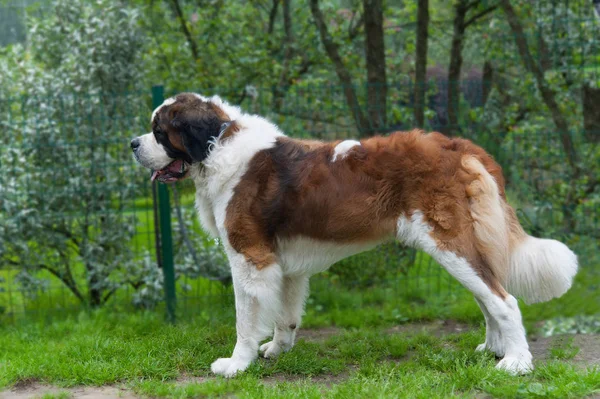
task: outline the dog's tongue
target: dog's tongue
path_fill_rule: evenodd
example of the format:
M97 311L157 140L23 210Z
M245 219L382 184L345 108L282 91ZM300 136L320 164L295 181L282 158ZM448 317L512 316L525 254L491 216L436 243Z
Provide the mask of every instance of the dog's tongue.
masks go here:
M160 176L164 175L165 179L168 180L172 177L174 178L182 173L183 169L183 160L176 160L171 163L164 168L159 170L153 170L151 177L152 182Z

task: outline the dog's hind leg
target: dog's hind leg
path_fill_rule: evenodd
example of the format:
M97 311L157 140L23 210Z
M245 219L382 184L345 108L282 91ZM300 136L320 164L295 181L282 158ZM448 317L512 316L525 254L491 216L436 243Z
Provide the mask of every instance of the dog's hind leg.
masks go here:
M498 322L494 319L485 306L482 301L476 298L476 302L477 302L484 315L486 323L486 335L485 342L477 346L476 351L480 351L489 350L495 353L499 357L504 357L504 347L502 342L502 338L500 328Z
M501 339L501 345L504 350L504 358L498 363L497 368L503 369L513 374L523 374L533 370L532 357L528 347L519 309L516 299L505 291L493 275L487 277L485 281L466 258L452 251L442 248L434 238L432 228L427 222L421 212L415 210L410 219L403 216L399 218L397 226L398 239L407 244L426 251L466 288L471 291L482 306L482 311L485 307L489 317L488 321L498 326L499 335Z
M239 253L228 253L231 266L235 297L237 341L231 358L221 358L212 363L211 370L216 374L231 377L237 373L246 369L258 356L259 342L271 334L276 320L281 311L281 298L283 278L280 266L274 263L268 266L259 268Z
M287 276L283 278L282 299L282 311L276 320L273 340L260 346L260 351L265 358L272 358L278 356L281 352L285 352L289 350L293 347L297 330L300 325L304 309L305 302L308 292L309 276Z

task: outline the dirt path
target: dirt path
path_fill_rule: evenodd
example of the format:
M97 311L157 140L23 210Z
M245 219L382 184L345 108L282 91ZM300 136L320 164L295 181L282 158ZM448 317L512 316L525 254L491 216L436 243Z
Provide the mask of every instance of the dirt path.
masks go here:
M125 399L136 399L137 397L127 390L112 386L94 387L83 387L64 389L54 387L37 383L32 383L28 384L21 384L8 391L0 392L0 399L38 399L48 394L58 395L62 393L67 393L69 398L86 399L112 399L116 398Z
M38 399L47 394L58 395L65 392L67 398L82 399L107 399L111 398L134 399L138 398L130 390L117 386L59 388L42 384L36 381L26 381L17 384L9 390L0 393L0 399ZM535 338L529 342L534 359L541 361L552 359L551 351L557 344L568 345L572 338L572 347L579 347L579 352L569 361L583 367L596 365L600 365L600 335L572 335L567 336L544 338ZM473 330L472 326L454 322L433 322L420 324L412 323L391 328L385 331L391 334L415 334L421 332L426 332L439 336L450 333L458 333ZM310 341L321 341L339 333L343 330L333 328L311 330L300 330L298 338ZM316 384L327 386L343 382L350 374L352 370L350 369L345 373L334 376L322 375L313 377L312 381ZM182 385L193 383L202 383L214 378L212 377L195 377L181 376L176 382ZM293 377L276 375L263 378L263 383L269 385L284 381L292 381L298 379Z

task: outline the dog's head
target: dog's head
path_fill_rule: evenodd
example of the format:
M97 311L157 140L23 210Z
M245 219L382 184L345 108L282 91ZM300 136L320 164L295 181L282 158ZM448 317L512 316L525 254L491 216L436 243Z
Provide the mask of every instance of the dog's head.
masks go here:
M191 165L202 162L208 155L210 145L219 135L224 124L231 121L232 116L223 108L232 108L235 112L235 107L230 107L218 97L207 98L191 93L183 93L165 100L163 104L155 109L151 118L152 132L143 135L135 138L131 141L131 147L138 162L143 166L153 170L151 180L157 179L163 182L172 182L185 178L188 174Z

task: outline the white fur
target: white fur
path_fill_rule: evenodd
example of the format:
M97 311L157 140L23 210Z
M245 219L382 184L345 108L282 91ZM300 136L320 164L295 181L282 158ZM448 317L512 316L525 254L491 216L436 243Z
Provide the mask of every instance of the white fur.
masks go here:
M463 165L470 171L478 175L478 179L471 183L471 191L475 191L469 201L471 215L473 219L473 226L476 239L476 245L479 250L500 281L504 281L508 272L509 256L509 230L504 209L497 184L493 176L489 173L481 162L473 157L468 157L463 160Z
M361 143L355 140L345 140L338 144L334 149L334 153L331 161L334 162L339 159L343 159L347 156L349 151L354 147L358 145L360 147Z
M470 209L474 222L474 228L478 248L494 271L499 280L503 282L510 293L524 298L527 303L543 302L562 295L570 288L578 267L577 257L567 246L555 240L543 239L528 236L509 252L510 239L505 208L509 206L501 199L496 181L476 158L470 157L463 160L463 164L467 170L479 175L477 180L472 183L470 189L474 192L470 200Z
M280 239L277 241L278 255L279 262L283 270L286 275L312 275L324 271L332 265L340 260L358 253L369 250L382 242L352 243L344 244L322 241L300 236L292 239Z
M242 113L239 108L228 104L216 96L207 98L197 95L201 99L215 103L226 113L231 120L235 120L241 129L224 144L214 140L208 156L201 165L191 165L190 174L196 185L196 205L202 225L214 236L220 236L227 253L231 268L236 302L236 316L237 342L231 357L218 359L210 367L215 374L231 377L244 370L257 358L259 347L259 342L271 334L276 323L284 320L282 308L285 299L282 294L283 274L281 266L274 264L260 270L246 261L243 255L239 254L229 245L227 232L225 228L226 209L235 188L248 167L249 162L259 151L271 148L282 134L277 127L263 118ZM283 335L278 341L282 343L282 349L273 347L269 353L275 355L294 339ZM302 314L294 309L291 314ZM298 307L290 305L293 309Z
M196 192L196 198L195 205L201 225L204 231L210 234L211 237L215 238L219 238L219 231L216 225L216 221L214 215L212 202L198 189Z
M258 356L259 342L272 333L273 327L281 314L283 277L280 266L274 264L260 270L245 260L244 256L235 252L227 243L227 239L223 238L226 251L230 262L236 303L236 319L237 341L232 356L228 358L221 358L212 363L211 370L216 374L231 377L246 369Z
M476 298L476 301L480 307L484 316L486 323L486 335L485 342L481 344L476 347L476 351L482 351L487 349L493 352L499 357L504 357L504 346L502 342L501 335L500 327L497 322L492 316L489 312L484 304L480 300Z
M215 103L226 113L231 120L235 120L240 128L224 145L216 140L212 144L208 157L203 161L203 165L193 165L190 169L190 175L196 185L196 205L202 225L214 236L224 236L228 235L224 228L226 208L233 194L234 189L247 169L250 161L259 151L270 148L274 145L277 138L283 135L277 127L262 117L242 113L239 107L229 105L217 96L207 98L197 95L201 99Z
M165 99L164 102L153 111L150 121L152 122L154 119L156 115L160 110L162 107L171 105L171 104L175 103L176 99L172 97L171 98Z
M214 95L210 98L203 96L199 94L193 93L193 95L205 102L210 102L220 107L228 116L230 120L237 120L244 114L239 106L232 105L221 99L218 95ZM249 117L250 115L245 114Z
M300 326L302 316L304 312L305 301L308 294L308 287L309 275L301 275L299 276L285 276L283 280L282 294L282 306L281 311L276 320L273 340L262 345L259 349L263 356L267 358L277 357L281 352L289 351L293 346L295 342L296 331Z
M276 356L293 345L302 314L307 293L309 276L325 269L337 261L351 255L374 247L378 242L347 245L316 241L305 237L278 241L277 262L259 270L230 246L225 226L226 210L235 188L248 168L249 162L258 152L272 147L282 134L276 126L261 117L242 113L239 108L228 104L216 96L209 98L198 96L219 106L240 127L239 131L224 143L214 140L208 156L201 165L191 165L190 174L196 185L196 206L203 226L212 234L221 238L230 262L236 302L237 328L237 342L231 357L218 359L210 366L214 373L229 377L245 369L256 359L260 341L274 331L273 340L259 347L266 357ZM498 366L514 373L526 372L533 368L516 300L510 296L504 300L493 294L466 260L449 251L440 250L430 235L432 228L425 223L421 212L415 212L410 219L400 217L397 224L397 238L409 245L425 250L466 287L474 293L484 313L489 331L483 348L491 349L505 356ZM348 140L337 145L331 161L343 159L352 148L361 143ZM150 144L151 151L159 151Z
M134 154L139 163L143 165L144 167L155 170L159 170L165 167L169 164L174 161L173 159L168 156L163 146L158 143L153 133L152 132L139 136L140 145Z
M496 366L513 374L527 373L533 369L532 357L529 351L521 316L516 299L510 295L504 301L492 292L471 266L466 259L459 257L453 252L439 249L431 235L432 228L424 222L423 214L418 211L413 213L410 220L405 217L400 217L397 224L397 234L400 241L423 250L429 254L466 288L470 290L485 308L489 317L488 323L498 326L498 331L493 331L489 334L499 338L494 344L496 350L504 354L504 358Z
M522 297L526 303L543 302L562 295L571 287L573 279L577 272L578 264L576 255L564 244L556 240L536 238L528 235L525 240L517 247L513 251L510 258L510 268L507 283L507 290L513 294Z
M248 164L257 152L273 147L277 138L284 135L272 123L261 117L245 114L235 120L240 130L228 140L225 145L217 141L213 142L208 156L203 163L204 167L207 193L209 197L221 194L224 186L231 186L232 179L235 186L247 169Z
M381 242L375 242L356 244L343 244L321 241L305 237L298 237L291 239L277 239L277 252L278 262L284 275L282 294L282 311L276 321L273 340L262 345L260 351L264 357L270 358L278 356L282 352L287 351L293 347L297 329L300 325L301 319L304 309L304 304L308 291L308 282L309 276L325 270L338 261L350 256L373 248Z

